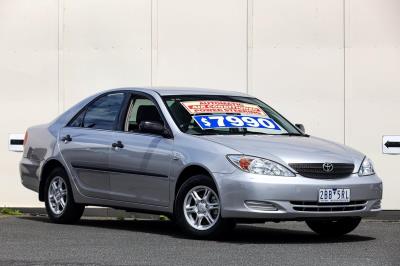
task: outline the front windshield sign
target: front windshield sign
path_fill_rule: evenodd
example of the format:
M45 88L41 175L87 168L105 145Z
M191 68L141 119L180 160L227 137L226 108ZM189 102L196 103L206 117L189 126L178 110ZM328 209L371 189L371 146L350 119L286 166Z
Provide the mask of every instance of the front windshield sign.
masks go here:
M184 108L192 115L194 120L202 130L222 128L258 128L263 129L282 130L273 119L269 118L265 112L257 105L241 102L210 100L206 100L204 101L182 101L181 103Z
M222 95L170 95L162 97L176 124L182 132L194 135L245 135L249 134L266 135L295 135L293 134L302 135L300 131L278 113L263 102L253 97Z
M272 119L267 117L254 116L240 115L199 115L197 116L193 116L193 118L196 122L202 129L227 128L260 128L276 130L281 130L277 123Z
M180 102L186 109L190 114L205 114L226 113L235 113L251 115L266 116L265 112L257 105L240 102L226 101L207 100L203 101L186 101Z

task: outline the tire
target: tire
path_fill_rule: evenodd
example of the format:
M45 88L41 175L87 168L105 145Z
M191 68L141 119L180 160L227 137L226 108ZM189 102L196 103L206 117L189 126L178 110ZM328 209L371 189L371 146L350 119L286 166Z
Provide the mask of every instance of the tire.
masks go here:
M362 218L354 217L350 217L348 218L342 218L334 220L312 220L306 221L307 226L316 233L323 236L334 237L338 237L346 234L352 232L359 224Z
M74 202L73 195L71 187L68 176L64 169L60 168L56 168L51 172L47 178L45 186L45 204L47 213L50 220L55 223L71 224L76 222L79 220L83 213L85 206Z
M183 183L178 192L175 202L174 214L176 222L181 229L188 235L195 238L214 238L220 236L224 233L233 229L235 225L234 220L224 219L221 216L221 206L219 196L215 185L213 181L209 176L203 175L196 175L191 177ZM198 198L195 199L192 192L196 192ZM207 190L209 194L205 195Z

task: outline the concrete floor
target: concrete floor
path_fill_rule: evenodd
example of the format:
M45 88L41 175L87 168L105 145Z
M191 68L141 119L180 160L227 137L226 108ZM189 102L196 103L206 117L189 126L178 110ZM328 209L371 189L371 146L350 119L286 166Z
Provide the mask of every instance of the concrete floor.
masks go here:
M191 240L182 235L174 225L167 221L135 221L87 218L75 225L59 225L50 223L46 217L0 217L0 265L167 265L336 265L400 265L400 222L365 221L351 234L338 239L323 239L311 232L303 222L268 223L264 225L239 225L232 233L217 241Z

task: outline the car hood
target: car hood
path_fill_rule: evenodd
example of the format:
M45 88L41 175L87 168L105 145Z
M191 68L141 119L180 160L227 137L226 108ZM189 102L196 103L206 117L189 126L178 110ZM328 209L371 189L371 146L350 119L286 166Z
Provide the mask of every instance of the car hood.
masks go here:
M354 163L356 170L361 163L364 157L362 153L340 144L315 137L289 136L275 135L213 135L201 137L208 140L225 146L235 150L242 154L250 155L264 158L279 162L283 164L296 163L323 163L327 162L334 163Z

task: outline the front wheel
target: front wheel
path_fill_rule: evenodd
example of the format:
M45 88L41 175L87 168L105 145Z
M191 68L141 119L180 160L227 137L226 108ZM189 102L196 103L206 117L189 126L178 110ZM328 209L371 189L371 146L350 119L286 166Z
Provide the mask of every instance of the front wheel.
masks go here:
M234 226L234 221L221 218L221 208L220 199L215 185L213 181L210 177L203 175L198 175L190 178L180 187L175 204L175 213L176 221L185 232L192 236L199 238L208 238L217 236L224 232L233 228Z
M344 235L353 231L359 224L362 218L354 217L347 218L343 218L332 220L311 220L305 222L311 230L312 229L316 233L325 236L336 237Z
M75 203L73 198L72 191L67 174L64 170L60 168L55 168L50 174L47 179L45 187L45 201L46 209L48 216L50 220L56 223L73 223L79 220L83 213L85 207L83 205Z

